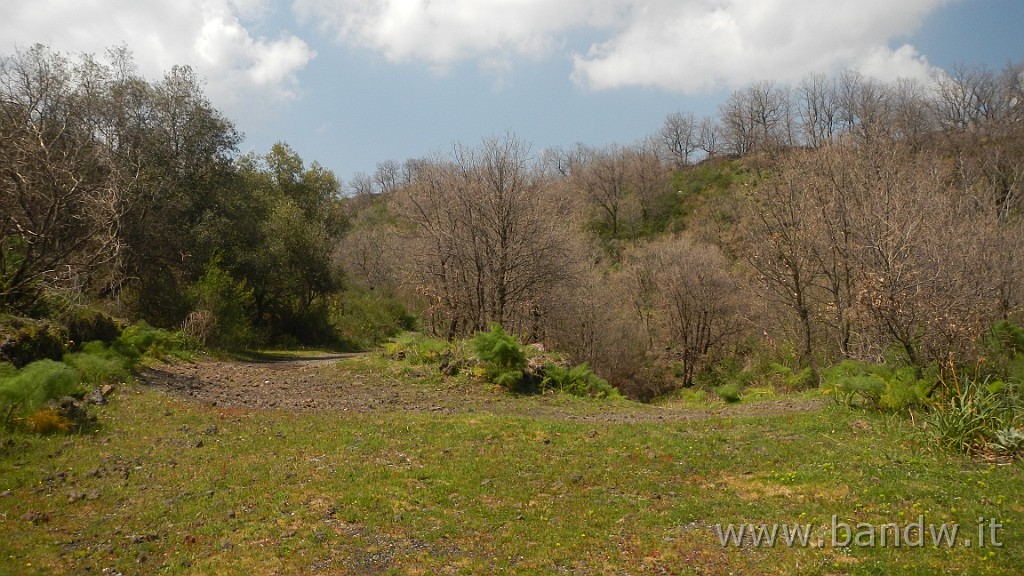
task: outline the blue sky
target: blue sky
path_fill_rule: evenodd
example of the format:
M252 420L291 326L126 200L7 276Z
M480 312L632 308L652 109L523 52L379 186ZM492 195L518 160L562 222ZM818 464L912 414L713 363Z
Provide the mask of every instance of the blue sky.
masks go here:
M273 2L269 0L15 0L0 28L5 52L39 42L61 51L102 53L108 46L124 43L134 52L141 71L154 77L174 64L189 64L206 78L209 97L247 135L243 148L264 152L276 141L287 141L308 163L316 159L346 181L358 172L372 173L377 162L425 156L450 149L453 142L477 143L481 138L510 131L531 143L536 153L549 146L629 144L657 131L666 115L677 110L712 115L730 91L756 80L792 83L811 73L855 69L884 80L902 77L924 78L957 64L983 65L996 69L1024 59L1024 1L1012 0L298 0Z

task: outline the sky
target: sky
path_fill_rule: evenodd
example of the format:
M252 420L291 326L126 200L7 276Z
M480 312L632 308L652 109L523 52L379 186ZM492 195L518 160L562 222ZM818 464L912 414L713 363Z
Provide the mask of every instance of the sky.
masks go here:
M6 55L40 42L60 52L103 54L109 47L123 45L132 51L142 74L155 80L174 65L189 65L204 79L209 100L245 134L242 151L267 152L275 142L287 142L308 164L316 160L346 182L359 173L373 173L378 162L445 154L456 143L475 145L483 139L511 132L530 144L535 155L549 147L632 143L657 132L667 115L679 111L711 116L732 91L759 80L793 84L809 74L855 70L885 81L900 77L925 79L958 65L998 68L1024 59L1024 0L145 0L0 0L0 52Z

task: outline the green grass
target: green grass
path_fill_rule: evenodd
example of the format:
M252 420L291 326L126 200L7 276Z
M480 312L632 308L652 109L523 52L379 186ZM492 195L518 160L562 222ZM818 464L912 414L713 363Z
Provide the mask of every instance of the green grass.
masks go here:
M510 397L509 408L443 415L426 412L352 413L289 413L220 408L184 402L139 386L127 386L99 411L100 431L94 435L46 436L6 433L0 447L0 574L101 574L105 568L127 574L551 574L563 572L582 574L1018 574L1024 562L1024 476L1020 465L990 465L921 448L918 432L904 419L829 404L807 413L721 417L711 411L701 419L624 422L582 418L631 409L624 403L574 398ZM718 523L811 523L822 537L833 513L841 521L870 523L959 522L968 535L976 530L978 517L995 517L1002 523L1003 548L747 548L721 547L713 526ZM369 360L358 358L337 363L340 379ZM559 410L532 416L533 409L553 402Z

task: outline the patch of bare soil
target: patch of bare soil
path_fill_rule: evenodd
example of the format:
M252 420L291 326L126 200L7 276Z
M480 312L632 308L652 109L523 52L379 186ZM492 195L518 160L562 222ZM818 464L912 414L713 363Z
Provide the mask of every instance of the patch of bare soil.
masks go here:
M724 416L766 416L814 411L821 407L821 400L789 398L733 406L701 408L641 405L605 405L596 403L591 407L566 406L555 396L517 398L484 386L454 389L439 389L409 382L416 379L416 373L400 380L382 375L371 376L343 369L340 363L354 354L333 354L295 359L257 362L208 360L191 363L166 364L145 369L138 375L141 382L164 390L176 396L215 406L292 411L393 412L397 411L455 413L478 412L583 421L629 422L693 420Z

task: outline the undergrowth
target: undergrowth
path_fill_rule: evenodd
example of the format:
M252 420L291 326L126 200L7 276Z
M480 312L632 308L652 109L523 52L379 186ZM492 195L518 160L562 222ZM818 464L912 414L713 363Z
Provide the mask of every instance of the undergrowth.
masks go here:
M64 397L82 397L89 389L109 383L122 382L130 378L131 372L144 357L159 359L188 357L187 343L182 335L151 327L143 321L127 328L110 345L98 340L82 344L78 351L65 353L60 361L49 359L38 360L19 369L8 363L0 363L0 427L7 427L20 422L27 430L38 431L67 430L69 423L56 420L52 404Z

